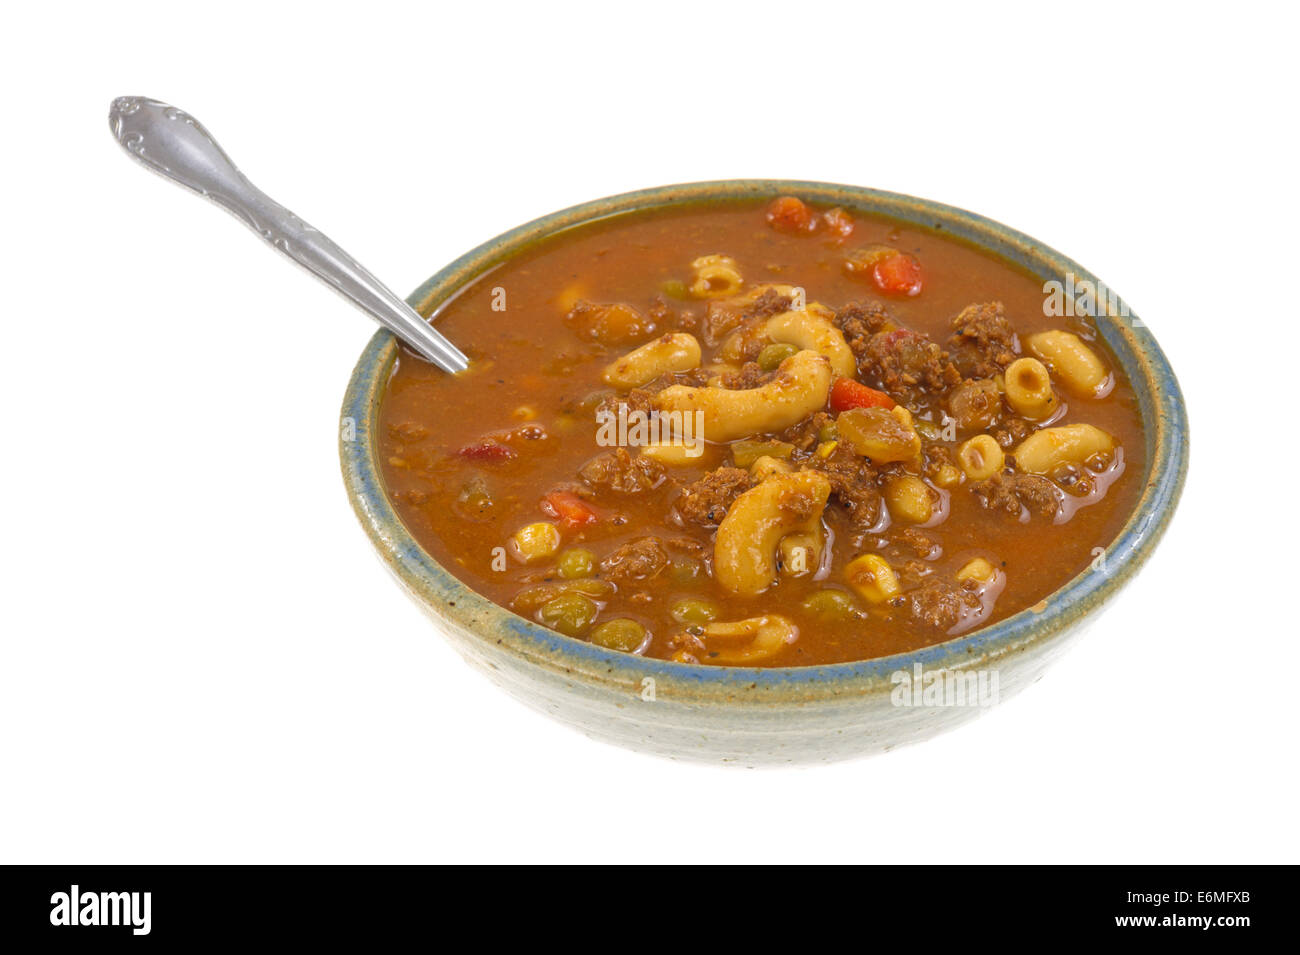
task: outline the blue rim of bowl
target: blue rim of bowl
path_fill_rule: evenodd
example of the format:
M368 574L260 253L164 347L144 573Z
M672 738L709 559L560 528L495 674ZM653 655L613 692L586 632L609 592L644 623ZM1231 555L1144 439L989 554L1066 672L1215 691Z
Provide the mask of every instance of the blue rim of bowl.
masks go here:
M789 667L738 667L680 663L613 651L565 636L503 608L470 589L425 552L407 530L388 500L369 431L397 349L392 334L381 329L373 336L357 362L340 413L355 422L355 439L339 441L343 475L354 509L367 534L400 580L442 616L459 619L462 625L478 633L471 619L495 619L500 628L482 639L499 644L507 635L514 648L537 663L634 684L645 676L667 678L680 685L705 684L748 689L887 682L892 673L913 667L965 669L1054 636L1117 593L1149 557L1174 514L1188 468L1188 421L1177 379L1156 340L1131 310L1122 318L1094 322L1138 392L1147 444L1146 484L1133 513L1107 550L1106 572L1088 568L1056 590L1039 607L1023 610L988 627L917 650L855 662ZM567 229L604 219L668 206L750 201L786 194L837 204L907 224L936 229L1039 276L1099 281L1091 272L1037 240L977 214L929 200L862 187L792 180L724 180L663 186L597 199L540 217L484 242L435 273L406 300L424 315L433 314L488 271L528 247Z

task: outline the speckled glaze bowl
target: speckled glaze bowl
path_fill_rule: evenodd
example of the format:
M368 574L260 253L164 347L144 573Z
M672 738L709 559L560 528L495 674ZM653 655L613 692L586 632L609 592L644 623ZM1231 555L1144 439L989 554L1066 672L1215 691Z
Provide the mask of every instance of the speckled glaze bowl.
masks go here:
M344 481L357 516L383 560L409 595L427 612L467 661L519 700L598 739L666 757L747 765L818 763L883 752L902 744L920 741L977 716L979 705L919 705L920 691L909 699L900 673L995 671L999 701L1033 682L1099 614L1149 557L1174 513L1189 461L1186 413L1175 377L1155 340L1134 315L1112 312L1097 319L1098 328L1135 387L1146 431L1148 471L1137 508L1099 564L1079 575L1042 603L989 627L920 651L856 663L793 668L739 668L681 664L610 651L552 631L490 602L468 588L421 549L398 518L385 492L373 436L379 405L397 353L391 333L378 331L356 365L343 405L341 459ZM915 198L851 186L787 181L735 180L668 186L601 199L545 216L485 243L439 271L408 299L426 317L489 268L558 231L599 218L670 204L745 200L787 194L937 229L1012 262L1046 280L1098 280L1076 263L1023 234L967 211Z

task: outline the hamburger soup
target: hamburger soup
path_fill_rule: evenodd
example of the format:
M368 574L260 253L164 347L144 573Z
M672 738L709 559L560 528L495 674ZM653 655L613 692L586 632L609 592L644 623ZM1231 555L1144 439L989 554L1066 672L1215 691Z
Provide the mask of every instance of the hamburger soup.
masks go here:
M469 371L451 377L403 349L381 404L378 440L387 491L415 540L468 586L523 617L599 646L692 664L794 666L861 660L930 646L1038 605L1079 572L1104 565L1106 550L1142 490L1144 435L1132 389L1096 333L1095 322L1055 303L1041 281L944 233L784 196L765 203L720 202L614 217L551 236L480 278L437 312L437 326L473 358Z

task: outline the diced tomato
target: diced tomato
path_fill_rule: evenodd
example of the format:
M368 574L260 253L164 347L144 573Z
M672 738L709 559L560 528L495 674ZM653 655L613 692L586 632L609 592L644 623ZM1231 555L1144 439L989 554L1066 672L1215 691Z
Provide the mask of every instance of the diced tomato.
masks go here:
M782 196L772 201L766 212L766 219L770 227L780 232L791 233L812 232L816 227L816 219L807 205L798 198L790 196Z
M512 460L517 456L517 452L512 448L494 439L486 439L463 447L458 452L459 456L470 460L488 462L495 462Z
M830 394L830 408L837 413L854 408L866 408L877 407L889 409L894 407L895 403L887 394L864 385L850 378L839 378L834 382Z
M897 252L892 255L883 257L872 266L871 273L872 281L882 293L893 295L916 296L922 289L922 274L920 264L915 257L906 253Z
M553 491L546 495L541 502L541 510L549 516L559 520L568 527L579 527L596 522L600 519L596 511L574 493L566 491Z
M851 235L855 226L852 216L842 208L837 207L826 211L822 216L823 220L831 234L842 240Z

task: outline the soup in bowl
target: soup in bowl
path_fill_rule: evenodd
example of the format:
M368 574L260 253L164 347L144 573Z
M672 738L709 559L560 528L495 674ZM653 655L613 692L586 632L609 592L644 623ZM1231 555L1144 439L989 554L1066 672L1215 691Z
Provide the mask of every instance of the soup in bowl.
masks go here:
M1175 380L1151 335L1102 282L1042 244L970 213L907 197L831 184L735 181L675 186L605 199L546 217L486 243L433 277L410 300L472 358L468 372L450 377L379 333L359 362L344 407L342 466L355 509L386 562L466 656L520 698L598 737L668 756L760 763L818 761L879 751L959 723L1029 682L1144 561L1171 516L1186 468L1185 419Z

